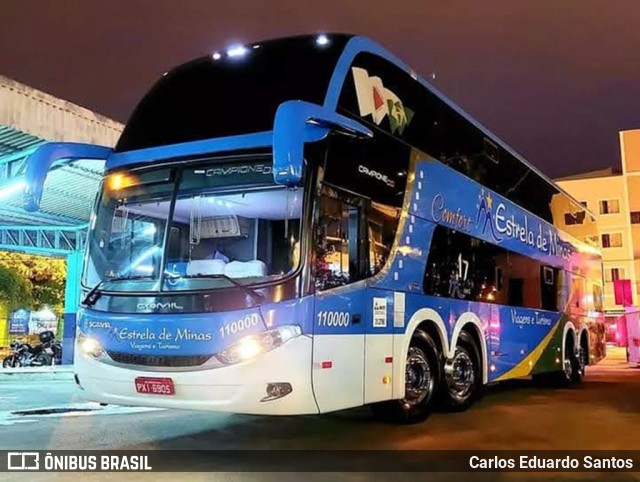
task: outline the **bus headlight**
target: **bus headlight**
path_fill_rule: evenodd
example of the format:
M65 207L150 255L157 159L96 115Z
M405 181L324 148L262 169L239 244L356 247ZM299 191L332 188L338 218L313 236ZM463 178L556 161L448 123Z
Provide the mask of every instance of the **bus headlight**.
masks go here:
M242 362L251 359L258 355L272 350L282 345L288 341L301 335L301 330L300 326L294 325L287 325L259 334L246 336L216 355L221 362L228 365Z
M83 354L88 355L94 358L100 357L104 352L103 348L98 341L94 338L85 335L79 332L78 337L78 345Z

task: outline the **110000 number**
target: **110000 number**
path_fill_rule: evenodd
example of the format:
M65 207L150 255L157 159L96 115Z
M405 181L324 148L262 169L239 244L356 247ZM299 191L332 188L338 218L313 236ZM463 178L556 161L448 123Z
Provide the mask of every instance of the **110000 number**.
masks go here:
M350 319L350 314L347 312L321 311L317 314L318 322L318 326L345 327L349 325Z
M220 326L220 331L221 337L223 337L231 335L252 327L257 326L259 319L258 314L254 314L248 315L241 319L229 323L221 327Z

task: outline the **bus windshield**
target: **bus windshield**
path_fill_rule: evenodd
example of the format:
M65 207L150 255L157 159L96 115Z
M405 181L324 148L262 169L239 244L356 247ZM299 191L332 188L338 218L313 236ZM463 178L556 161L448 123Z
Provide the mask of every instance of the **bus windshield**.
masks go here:
M84 283L89 288L101 282L100 289L108 291L184 291L229 287L239 283L248 285L268 282L282 277L296 269L300 258L299 247L303 193L302 188L287 188L273 184L270 161L201 164L180 169L174 168L125 173L112 173L106 177L90 233Z

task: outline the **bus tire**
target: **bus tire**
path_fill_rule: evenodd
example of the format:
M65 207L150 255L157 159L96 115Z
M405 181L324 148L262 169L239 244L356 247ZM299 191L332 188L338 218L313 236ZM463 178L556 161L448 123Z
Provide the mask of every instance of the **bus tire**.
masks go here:
M579 350L578 354L579 360L579 364L582 380L586 374L586 369L589 364L589 360L590 356L588 344L585 337L582 335L579 344Z
M444 409L453 412L459 412L467 410L477 400L481 398L483 386L482 379L482 367L479 349L471 336L463 330L458 340L453 358L445 361L444 370L444 381L441 393L441 402Z
M581 366L581 362L579 357L583 356L580 351L576 352L572 340L568 334L564 342L564 358L561 362L564 369L557 371L532 375L533 380L539 385L544 387L563 388L580 385L584 374L584 366Z
M405 395L403 399L386 401L373 404L372 409L376 418L388 422L399 424L413 424L422 422L427 419L433 410L437 398L437 394L440 384L442 370L439 352L437 346L429 334L417 328L412 336L406 360L405 375Z

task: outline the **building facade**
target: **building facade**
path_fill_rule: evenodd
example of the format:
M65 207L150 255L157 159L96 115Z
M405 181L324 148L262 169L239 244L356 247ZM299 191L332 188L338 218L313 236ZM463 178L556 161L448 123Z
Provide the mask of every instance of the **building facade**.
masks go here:
M619 132L621 159L621 167L588 172L555 180L561 187L578 200L586 207L585 212L563 213L564 230L583 240L589 235L591 244L598 245L603 255L604 286L604 308L610 325L618 324L627 304L627 310L640 305L640 129ZM593 230L589 229L590 217L589 210L594 215L597 228L597 238L593 239ZM624 330L618 330L618 338L624 337ZM619 290L616 298L616 284Z

